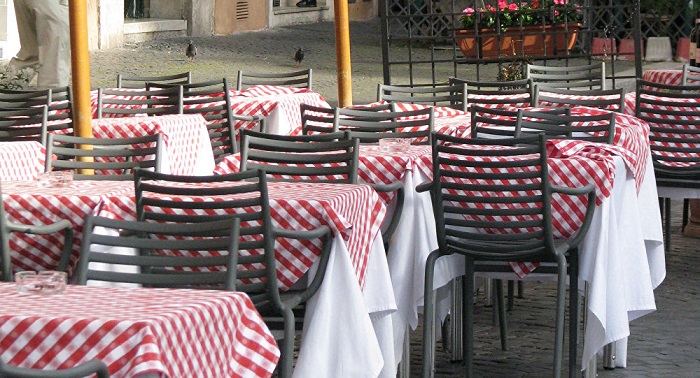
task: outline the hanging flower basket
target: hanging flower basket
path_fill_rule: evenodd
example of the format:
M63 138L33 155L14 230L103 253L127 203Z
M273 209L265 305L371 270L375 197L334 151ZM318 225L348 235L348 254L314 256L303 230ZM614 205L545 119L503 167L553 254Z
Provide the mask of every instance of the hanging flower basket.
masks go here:
M477 34L475 30L456 30L456 42L464 56L470 58L497 58L501 56L547 56L566 55L574 46L582 24L576 23L536 26L510 27L501 32L500 38L495 30L483 29ZM478 55L477 42L481 46L480 57Z

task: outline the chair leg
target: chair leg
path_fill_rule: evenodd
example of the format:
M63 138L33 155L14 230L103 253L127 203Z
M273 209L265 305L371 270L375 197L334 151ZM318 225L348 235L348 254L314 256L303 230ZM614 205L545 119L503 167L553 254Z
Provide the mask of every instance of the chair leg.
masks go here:
M664 220L664 242L665 252L670 252L671 232L671 207L670 198L664 198L664 204L663 208L664 214L663 218Z
M690 203L689 199L684 199L683 201L682 222L682 231L684 231L689 221L689 209Z
M283 314L284 320L284 338L282 342L280 359L278 365L278 376L281 378L288 378L292 376L293 368L294 343L295 333L295 321L294 314L292 309L286 309Z
M465 368L465 377L473 377L473 341L474 307L474 262L465 258L465 276L463 282L465 299L463 302L463 328L464 332L463 339L463 344Z
M578 274L579 264L578 249L571 252L568 260L569 264L569 293L570 297L569 310L570 313L569 318L569 378L576 378L578 372L577 369L577 357L579 318L579 295Z
M524 282L522 281L518 281L517 284L517 298L522 299L524 298Z
M422 378L429 378L434 376L434 366L435 342L434 338L435 326L435 294L433 290L434 268L437 258L441 256L437 250L430 253L426 261L425 279L424 286L424 305L423 328L423 365Z
M556 324L555 332L553 377L558 378L561 376L561 371L563 355L564 320L565 314L566 277L567 269L565 256L559 255L557 259L558 276L557 285Z
M508 351L507 334L507 329L506 308L504 303L504 299L503 290L502 280L494 280L496 285L496 297L497 317L499 326L501 347L503 351ZM508 282L509 286L514 281L510 280Z
M508 311L512 311L514 305L515 287L515 281L513 280L508 280L507 283L507 309Z

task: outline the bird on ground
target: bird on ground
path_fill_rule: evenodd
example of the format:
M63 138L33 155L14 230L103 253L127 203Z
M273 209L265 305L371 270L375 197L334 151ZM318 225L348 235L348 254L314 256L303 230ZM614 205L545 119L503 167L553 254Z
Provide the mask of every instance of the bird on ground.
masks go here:
M189 59L190 61L194 61L197 54L197 49L192 40L190 40L188 45L186 49L186 55Z
M295 53L294 56L295 65L296 67L300 67L302 62L304 58L304 52L300 46Z

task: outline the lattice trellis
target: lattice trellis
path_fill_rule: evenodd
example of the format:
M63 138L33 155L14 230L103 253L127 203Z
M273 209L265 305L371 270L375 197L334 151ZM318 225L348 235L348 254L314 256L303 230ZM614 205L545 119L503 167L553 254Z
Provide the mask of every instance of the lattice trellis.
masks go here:
M503 56L495 59L469 58L462 55L455 43L455 30L461 28L460 18L464 8L483 6L483 2L496 4L497 0L384 0L382 12L382 39L384 71L384 82L393 84L426 83L418 78L431 77L433 83L444 82L448 76L462 76L466 69L472 79L491 80L495 78L480 76L486 64L506 64L523 57ZM623 39L634 40L636 36L644 37L666 35L670 36L674 45L678 37L687 35L690 30L692 20L690 6L682 6L667 15L649 14L639 15L640 0L568 0L580 4L584 16L582 29L578 32L575 46L564 55L527 57L549 64L559 65L568 63L561 60L590 61L595 58L608 60L608 77L614 81L618 79L641 76L641 49L634 49L633 56L627 55L623 58L634 59L634 74L622 74L617 68L620 64L616 60L623 51L613 51L609 46L620 44ZM595 46L601 45L601 40L605 40L602 51ZM667 0L683 2L687 5L690 0Z

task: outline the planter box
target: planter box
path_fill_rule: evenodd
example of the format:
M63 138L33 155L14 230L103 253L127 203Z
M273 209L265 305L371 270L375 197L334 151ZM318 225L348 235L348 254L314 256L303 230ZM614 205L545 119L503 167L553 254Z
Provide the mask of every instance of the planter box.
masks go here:
M456 41L464 56L473 58L477 58L477 40L480 40L481 51L480 58L497 58L501 56L544 56L567 55L569 50L574 47L581 24L577 24L516 27L508 28L498 37L496 31L487 29L482 29L477 36L474 30L457 30Z

